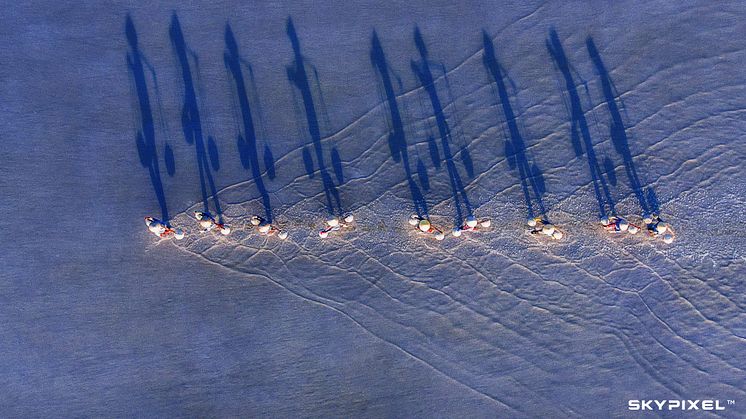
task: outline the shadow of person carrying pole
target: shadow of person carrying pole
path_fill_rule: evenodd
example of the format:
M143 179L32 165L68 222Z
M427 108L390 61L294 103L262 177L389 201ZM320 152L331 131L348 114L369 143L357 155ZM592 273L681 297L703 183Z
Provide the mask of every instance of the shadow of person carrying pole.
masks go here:
M404 168L415 211L420 218L428 218L428 210L426 201L418 185L414 180L409 161L405 132L394 89L389 68L379 38L374 30L372 37L372 43L370 56L372 64L378 75L386 97L386 102L390 115L391 131L389 134L389 141L392 157L396 161L401 161Z
M247 93L247 90L241 66L241 59L238 51L238 47L230 25L226 25L225 35L226 49L224 56L224 62L234 81L243 123L243 137L239 133L238 140L238 145L240 156L245 156L254 181L261 196L267 222L272 223L272 212L269 194L264 184L259 164L259 159L257 149L257 144L256 131Z
M333 180L326 167L321 140L319 121L307 72L305 66L304 58L301 52L300 42L290 16L287 21L286 32L291 42L294 54L294 62L286 68L289 81L301 92L308 128L313 144L326 199L327 209L331 216L343 216L343 211L339 192ZM307 167L311 162L307 161L310 157L303 157ZM341 178L341 172L337 177Z
M616 96L612 81L592 38L588 37L586 41L587 50L600 78L603 93L611 117L610 134L615 150L622 156L623 162L630 186L634 193L644 214L649 214L651 209L649 203L646 201L643 186L638 175L631 152L630 151L628 138L621 114L616 102Z
M151 182L161 210L161 221L168 223L169 217L165 195L160 173L160 169L155 139L154 121L146 79L142 54L139 49L136 31L130 15L128 13L125 24L125 31L130 49L126 56L128 65L134 80L134 84L139 104L141 126L136 138L137 147L141 164L148 169Z
M546 46L557 67L563 76L569 100L569 111L571 119L571 137L577 156L582 155L584 145L595 194L599 207L600 217L605 217L616 214L613 200L602 170L598 162L594 149L588 126L572 74L570 66L556 31L551 29L549 38L546 42ZM582 143L579 142L582 137Z
M415 27L414 34L415 43L421 58L420 62L411 61L411 67L421 84L428 94L433 110L441 141L454 200L456 212L454 225L458 227L462 225L464 219L464 215L462 211L462 200L468 216L472 216L472 209L462 181L455 164L453 160L453 155L450 146L451 133L440 101L432 72L430 68L428 53L422 36L418 27Z
M492 39L483 30L484 55L482 61L496 85L509 133L511 139L506 142L506 157L514 168L518 168L522 189L527 207L528 217L533 218L537 216L534 206L535 201L539 216L548 221L545 208L542 199L543 189L539 178L544 178L535 164L532 169L526 154L526 147L518 126L516 117L509 99L509 95L504 81L502 68L497 60ZM532 191L535 198L530 197Z
M186 142L195 145L195 149L199 173L204 211L209 213L209 203L208 186L212 197L219 223L223 223L223 218L216 187L211 170L210 164L203 138L203 132L198 103L189 60L189 54L194 55L191 51L189 53L177 15L173 14L169 32L171 41L181 69L184 91L184 104L182 110L182 126Z

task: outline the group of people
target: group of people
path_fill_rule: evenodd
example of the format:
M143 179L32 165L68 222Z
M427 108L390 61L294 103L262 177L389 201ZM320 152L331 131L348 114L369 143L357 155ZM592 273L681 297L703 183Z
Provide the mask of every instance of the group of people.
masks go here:
M152 217L145 217L145 223L151 233L161 238L173 237L178 240L184 239L185 234L182 229L174 228L167 222L162 221ZM217 231L226 236L230 234L232 230L228 225L218 220L208 212L198 211L193 214L203 232ZM266 236L272 236L277 235L277 237L284 240L288 236L287 232L282 231L261 217L255 215L250 219L251 225L257 227L259 234Z
M145 217L145 222L150 232L159 237L164 238L170 237L172 236L178 240L183 239L185 235L183 230L173 228L167 223L157 219L153 217Z
M327 219L326 223L327 227L319 231L319 238L327 238L331 232L353 227L354 216L351 214L345 214L341 222L337 217L333 216Z
M670 244L674 238L672 231L663 221L658 214L645 214L642 220L650 237L662 238L665 243ZM555 240L561 240L565 234L543 217L528 218L529 233L533 235L543 235ZM172 227L169 223L150 217L146 217L145 222L150 232L159 237L164 238L173 237L178 240L184 239L185 234L182 229ZM642 229L638 226L630 223L624 218L613 215L608 217L601 217L601 223L604 229L611 233L625 233L636 234ZM207 212L197 211L194 216L203 231L207 232L215 230L224 235L231 234L231 228L218 220ZM345 214L341 219L335 216L326 219L326 227L319 231L319 238L328 238L331 232L354 228L354 219L352 214ZM409 223L419 232L430 235L439 241L444 240L445 235L443 231L433 226L429 218L414 214L409 217ZM490 219L478 219L472 215L468 215L461 226L455 227L452 232L453 237L459 237L465 232L473 232L489 228L492 224ZM250 220L251 225L257 228L260 235L267 236L276 236L282 240L288 238L288 233L280 229L263 218L255 215Z
M433 226L428 218L422 217L417 214L412 214L409 219L409 224L415 227L419 231L431 235L438 241L444 240L445 234L439 229ZM463 232L473 232L490 227L491 225L491 220L487 219L478 220L475 216L471 215L466 217L463 225L455 227L452 232L453 237L460 237Z
M274 225L270 223L263 218L255 215L251 218L250 222L253 226L257 227L259 234L265 236L272 236L276 235L279 239L283 240L287 238L288 234L286 231L282 231Z
M642 220L650 237L662 238L665 243L669 244L673 242L674 236L668 225L662 220L658 214L645 214ZM625 233L636 234L642 229L638 226L630 223L624 218L613 215L609 217L602 217L601 223L605 230L611 233Z
M528 231L533 235L545 235L555 240L559 240L563 238L564 234L551 223L547 220L541 217L536 217L534 218L529 218L527 222L528 225L531 229Z

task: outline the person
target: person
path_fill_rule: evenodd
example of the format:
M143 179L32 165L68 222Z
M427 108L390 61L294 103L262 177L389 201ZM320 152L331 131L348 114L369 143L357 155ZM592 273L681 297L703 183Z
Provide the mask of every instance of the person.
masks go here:
M666 233L667 227L659 216L655 214L652 214L644 219L644 221L647 225L647 228L650 233L656 235Z
M223 223L218 223L209 213L205 212L195 211L195 217L204 231L210 231L214 229L214 228L218 228L221 234L226 235L230 234L231 229Z
M548 221L543 219L540 216L535 218L531 218L526 222L533 229L529 232L534 235L542 234L550 237L555 240L559 240L563 238L564 234Z
M330 232L339 230L345 228L352 227L352 223L354 220L354 216L351 214L346 214L343 218L343 222L341 222L336 216L332 216L326 220L328 227L319 231L319 238L327 238Z
M673 235L669 228L657 214L652 214L644 219L647 223L647 229L650 236L657 237L662 237L665 243L670 244L673 240Z
M464 224L460 227L455 227L453 230L453 235L458 238L464 231L469 232L477 231L479 226L486 228L490 226L492 222L488 219L484 219L479 222L476 217L472 215L468 215L466 219Z
M425 233L433 235L435 239L439 241L444 240L445 236L443 232L433 226L432 225L429 220L421 217L414 213L409 220L410 225L414 226L418 230Z
M204 212L196 211L195 216L200 226L206 231L210 231L216 227L216 222L208 213Z
M270 236L277 234L278 238L282 240L287 239L288 233L280 230L276 227L265 220L261 217L255 215L251 219L251 224L257 227L257 229L261 235Z
M612 233L622 233L628 231L630 224L624 219L620 217L614 216L609 217L601 217L601 224L603 225L604 229ZM632 233L632 234L636 233L636 230Z
M182 229L175 229L170 226L166 223L152 217L145 217L145 222L147 227L149 231L160 238L164 238L168 237L172 235L178 240L183 239L185 235Z

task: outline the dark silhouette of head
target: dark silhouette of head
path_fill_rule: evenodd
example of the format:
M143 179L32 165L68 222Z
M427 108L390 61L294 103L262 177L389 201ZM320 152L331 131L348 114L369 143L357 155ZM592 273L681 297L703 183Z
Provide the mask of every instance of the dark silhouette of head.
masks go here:
M179 20L175 12L172 16L171 23L169 30L169 33L172 40L177 45L181 46L185 44L183 33L181 28Z
M586 40L586 45L590 56L595 65L598 67L599 71L602 75L608 74L608 73L602 60L601 59L600 55L593 39L589 36Z
M568 65L564 50L556 30L550 28L550 38L547 42L547 47L554 57L560 67L565 67Z
M230 24L226 24L225 35L225 40L229 55L234 56L234 57L238 56L238 50L237 43Z
M126 17L125 28L126 35L129 44L135 51L138 47L138 41L136 31L131 17L128 13Z
M484 54L484 58L485 62L492 62L496 61L496 57L494 49L493 41L485 30L482 31L483 36Z
M419 29L419 27L415 27L414 32L414 38L416 46L420 54L423 58L427 58L428 54L426 46L423 38L421 33Z
M291 43L296 54L298 54L300 50L300 43L291 17L288 17L287 21L286 30L287 34L290 39Z
M372 43L371 52L371 61L375 63L379 57L383 56L383 52L381 44L375 29L372 34L372 38L371 45Z

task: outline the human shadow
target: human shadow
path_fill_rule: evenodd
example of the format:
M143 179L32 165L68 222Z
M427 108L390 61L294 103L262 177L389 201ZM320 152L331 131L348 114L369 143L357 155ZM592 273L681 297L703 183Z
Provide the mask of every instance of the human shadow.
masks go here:
M468 216L472 215L472 208L467 195L460 175L454 162L450 144L452 137L437 90L425 42L418 27L414 29L414 40L420 56L420 61L410 61L412 70L427 93L434 113L443 151L452 191L456 211L454 221L454 226L460 226L464 219L463 208Z
M541 217L548 221L545 207L543 202L544 186L543 175L536 164L531 165L527 156L525 143L519 128L515 114L512 107L504 78L503 68L498 61L495 53L493 41L487 33L483 30L483 38L484 48L483 63L495 83L510 137L505 144L505 154L511 168L518 170L529 218Z
M423 190L426 192L430 190L429 176L425 165L421 158L418 157L417 162L417 175Z
M166 167L167 172L170 177L174 176L175 172L175 159L172 147L166 143L164 151L164 160Z
M305 60L302 54L299 40L291 18L287 20L286 30L294 52L294 62L286 67L288 79L293 86L297 88L301 96L305 113L307 125L310 134L325 195L327 210L330 215L342 216L343 212L339 191L327 169L322 146L319 120L306 66ZM314 171L313 160L310 152L304 148L303 158L305 167L311 178ZM341 164L341 160L334 164L335 175L339 181L343 180ZM338 152L333 147L331 156Z
M456 129L456 137L460 139L458 153L468 177L470 178L474 178L474 166L465 136L462 129ZM453 108L453 117L456 118L456 124L457 128L462 126L458 121L458 110L456 106L456 98L451 87L447 71L444 64L440 63L440 68L448 96L448 100L450 101Z
M265 144L264 151L264 159L265 169L270 180L272 180L276 177L276 173L275 162L272 152L268 144Z
M304 146L302 152L303 161L306 172L310 179L311 179L315 176L315 172L314 167L313 158L309 149Z
M265 138L269 138L264 130L265 124L261 103L259 100L258 90L252 66L246 60L242 59L240 61L248 71L249 82L246 86L251 91L249 103L253 103L254 111L251 115L257 120L259 129L255 130ZM271 149L268 143L265 143L263 155L264 163L264 167L270 180L273 180L276 176L275 160ZM251 100L253 97L253 102Z
M654 191L652 187L648 187L646 190L646 196L650 211L655 214L660 214L659 203L657 196Z
M227 24L225 31L226 50L224 54L224 62L234 82L243 124L243 134L238 134L237 145L243 166L251 171L252 178L261 196L266 220L271 223L273 219L270 197L263 181L257 148L257 135L242 68L242 62L235 37L229 24ZM274 165L270 150L269 158L265 149L265 167L271 167L271 171L274 172Z
M148 169L151 182L161 210L161 220L168 223L169 217L163 184L161 179L160 168L155 138L155 131L153 114L151 106L146 77L144 68L147 64L139 48L136 30L130 15L127 14L125 24L125 32L130 49L126 56L128 66L134 80L134 86L139 105L141 126L136 136L136 143L141 164ZM167 146L166 153L167 168L174 167L172 150ZM169 157L171 162L169 166Z
M384 94L390 117L389 121L390 129L388 140L390 151L393 159L397 162L401 162L404 169L415 211L420 218L428 218L428 210L426 201L419 187L414 179L409 159L405 132L399 107L397 103L395 90L392 80L392 71L389 67L377 33L373 30L370 56L371 62L379 77L379 82ZM426 170L420 159L417 172L424 171L425 175L424 183L429 183L427 179Z
M587 121L585 117L580 98L572 74L572 70L556 31L552 29L546 42L546 47L558 70L562 73L565 83L565 87L569 100L568 110L571 120L571 129L570 136L575 152L578 157L585 152L594 189L599 208L600 216L604 217L616 214L614 201L608 184L595 153Z
M211 167L203 137L203 130L198 103L198 99L191 68L190 59L197 60L196 54L187 47L177 15L173 13L169 33L172 45L180 66L184 90L184 104L182 110L182 127L185 139L188 144L194 144L198 166L204 211L209 213L209 198L212 197L219 223L223 222L222 210L219 202L217 190L212 172L217 167ZM213 151L217 151L216 145Z
M604 97L611 117L610 134L615 150L622 156L623 162L630 186L636 197L643 212L647 214L652 210L652 204L646 200L645 188L648 192L648 195L655 200L655 194L651 187L644 188L637 171L629 146L628 138L622 117L616 101L618 96L621 103L621 97L617 92L595 44L592 37L587 37L586 42L587 50L599 76Z
M207 145L208 155L210 160L211 166L215 171L219 171L220 167L219 152L218 154L217 144L213 136L207 136Z

